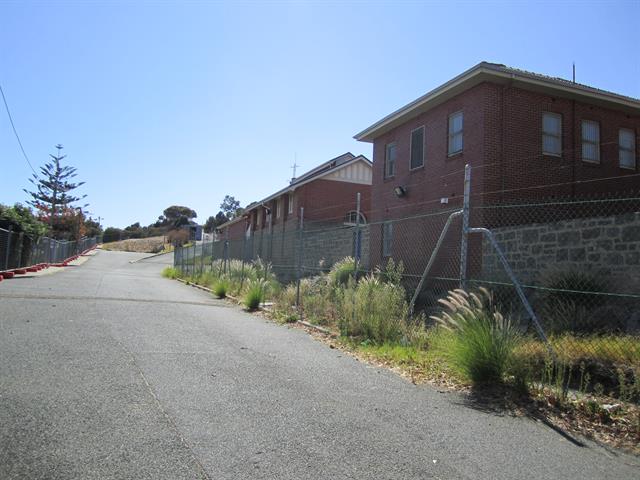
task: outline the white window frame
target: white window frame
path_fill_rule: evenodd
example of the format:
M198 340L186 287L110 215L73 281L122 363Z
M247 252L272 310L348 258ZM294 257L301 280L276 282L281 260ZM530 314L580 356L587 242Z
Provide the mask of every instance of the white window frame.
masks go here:
M410 136L410 144L409 167L410 170L415 170L424 167L425 161L425 137L426 131L425 126L421 126L411 131ZM422 157L420 165L414 167L412 164L413 154L413 133L420 130L422 130Z
M276 201L276 217L277 219L281 217L281 209L282 211L281 205L283 200L282 197L279 197Z
M448 119L448 126L447 130L448 134L448 144L447 148L448 156L452 156L457 155L463 152L464 148L464 115L462 110L449 114ZM461 117L461 127L459 131L452 131L452 126L456 117ZM460 148L457 150L453 150L454 138L458 137L460 135Z
M383 223L382 234L382 257L392 257L393 231L393 222L388 221Z
M636 154L636 135L635 130L628 128L620 128L619 131L618 148L619 146L619 164L620 168L632 170L636 170L637 163ZM622 136L623 132L627 132L631 134L632 144L631 149L626 148L622 144ZM622 155L623 157L623 152L627 152L631 154L633 162L633 165L624 165Z
M395 176L397 156L397 144L395 141L389 143L385 145L384 173L384 179L392 178ZM392 171L393 172L389 173L389 152L392 147L394 151L394 156L392 164Z
M562 115L554 112L543 112L542 117L542 154L548 156L562 157ZM559 119L559 132L549 132L545 131L545 116L550 116ZM551 137L558 140L559 148L559 152L551 152L545 151L545 137Z
M351 226L355 226L356 224L356 216L358 212L355 210L350 210L345 216L345 218L344 225ZM359 220L360 218L358 225L366 225L366 218L362 212L359 212Z
M581 156L583 161L589 163L599 164L601 155L600 154L600 124L598 121L588 120L581 120L581 130L582 152ZM590 124L596 126L597 136L597 140L591 140L585 139L584 130L585 126ZM595 146L595 150L597 158L585 158L585 147L590 145Z
M288 195L288 213L289 215L293 214L294 210L294 194L293 192L289 192Z

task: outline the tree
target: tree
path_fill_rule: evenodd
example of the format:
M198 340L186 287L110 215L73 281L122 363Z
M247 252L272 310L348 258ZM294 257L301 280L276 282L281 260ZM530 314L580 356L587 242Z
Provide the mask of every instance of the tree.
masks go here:
M0 204L0 228L8 229L10 228L15 232L22 232L32 237L39 237L45 235L47 231L47 226L35 217L31 209L20 204L16 203L13 207L10 207Z
M226 216L227 220L231 220L242 214L243 210L240 206L240 202L230 195L226 195L223 201L220 206L222 213Z
M215 216L216 227L222 225L230 220L230 219L224 212L220 211Z
M89 237L96 237L102 235L102 228L99 223L99 222L90 217L84 221L86 230L85 236Z
M187 207L174 205L165 209L163 213L168 225L171 225L175 227L179 227L183 225L188 224L190 220L197 217L197 213L193 210Z
M60 232L65 232L65 222L61 221L62 215L68 215L70 210L76 209L73 204L85 198L87 195L77 196L69 193L86 183L84 182L75 183L71 181L76 175L76 168L60 164L67 155L61 155L62 145L58 144L56 148L58 151L57 155L50 154L52 161L40 168L42 179L35 174L29 181L36 187L36 191L23 190L32 197L27 203L38 210L40 218L48 224L54 236L60 236Z
M204 225L204 232L208 233L212 233L216 227L217 226L216 222L216 218L213 216L209 216L206 221Z

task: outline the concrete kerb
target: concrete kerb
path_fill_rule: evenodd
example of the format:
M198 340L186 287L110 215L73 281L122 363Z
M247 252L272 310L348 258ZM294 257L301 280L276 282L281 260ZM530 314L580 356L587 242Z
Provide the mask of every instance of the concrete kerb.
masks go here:
M81 254L72 256L60 263L52 264L43 263L20 269L17 269L9 271L0 272L0 278L6 280L12 278L17 274L24 278L33 278L56 273L63 270L69 265L76 266L82 265L84 263L92 256L96 254L95 248L91 248L81 253Z
M333 332L325 328L308 322L303 320L298 320L295 322L305 327L319 332L326 335L332 335ZM213 294L213 290L209 288L190 282L184 280L179 278L175 279L184 284L207 292ZM227 298L237 303L240 302L238 298L228 295L224 298ZM265 311L270 309L267 308L260 308ZM269 302L268 306L272 306L273 304Z
M156 257L163 255L167 255L174 252L172 251L170 252L163 252L151 255L137 259L129 261L130 264L136 263L141 261L144 260Z

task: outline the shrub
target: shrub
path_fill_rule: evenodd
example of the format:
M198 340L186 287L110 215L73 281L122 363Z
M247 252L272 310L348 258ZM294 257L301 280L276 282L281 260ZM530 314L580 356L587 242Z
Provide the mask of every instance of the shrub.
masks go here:
M344 291L343 312L340 322L340 328L342 335L360 337L377 343L392 342L398 342L403 338L408 310L404 289L399 286L382 282L372 274L361 280L356 286Z
M375 272L376 275L382 282L389 283L396 285L400 285L404 271L404 265L401 259L397 264L396 264L393 258L389 258L388 262L384 268L380 267L376 267Z
M220 298L225 298L229 289L230 281L226 278L220 278L214 283L213 290L214 295Z
M468 293L461 289L450 291L446 299L441 299L440 303L445 307L439 315L430 317L449 333L438 336L435 347L451 365L456 370L467 379L475 383L490 382L503 382L508 372L513 372L516 365L514 351L520 342L520 334L508 320L492 308L490 292L482 288L476 293Z
M350 279L354 277L355 269L355 259L352 257L346 257L334 264L329 273L329 278L332 285L337 286L346 286Z
M244 301L245 306L250 310L254 310L258 309L260 304L264 301L265 290L267 286L265 280L255 280L250 282L245 296Z
M175 279L180 277L180 273L179 270L173 267L167 267L163 269L162 274L163 277L171 279Z
M598 327L589 321L590 313L594 308L602 306L605 301L606 297L592 293L608 291L608 284L604 277L587 271L579 270L554 270L545 274L542 283L545 288L541 295L542 306L541 310L546 328L552 332L575 331L591 331Z

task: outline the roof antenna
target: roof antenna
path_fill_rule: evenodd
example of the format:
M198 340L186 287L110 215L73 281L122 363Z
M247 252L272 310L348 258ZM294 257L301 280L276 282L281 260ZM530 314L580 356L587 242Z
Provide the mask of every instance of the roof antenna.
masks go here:
M293 175L290 183L294 183L292 182L295 181L296 177L296 170L299 166L297 163L297 153L294 152L294 164L290 167L293 171Z
M573 83L576 83L576 75L575 62L573 62Z

